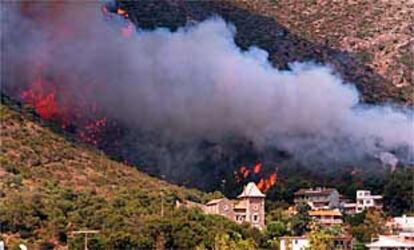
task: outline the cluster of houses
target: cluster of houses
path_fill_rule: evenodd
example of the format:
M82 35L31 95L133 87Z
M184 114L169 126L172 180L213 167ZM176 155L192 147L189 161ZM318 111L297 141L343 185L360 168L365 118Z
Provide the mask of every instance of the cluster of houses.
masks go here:
M343 223L343 215L351 215L363 212L364 210L372 208L382 210L382 196L378 195L374 195L368 190L356 190L355 202L351 202L343 198L335 188L329 188L317 187L319 188L301 189L294 194L294 204L305 203L310 206L309 216L321 226L332 226L336 225L341 226ZM246 222L259 229L265 229L265 196L253 182L250 182L236 199L232 200L226 198L216 199L212 200L205 204L188 201L177 202L177 206L198 207L206 213L221 215L238 223ZM414 217L408 217L404 216L394 218L385 225L392 231L392 235L381 235L372 242L365 246L371 250L414 250ZM309 239L305 235L294 237L282 237L280 240L280 249L302 250L309 247ZM341 235L334 239L335 249L341 249L345 250L352 249L353 241L351 235Z
M386 227L392 230L390 235L380 235L370 243L364 245L368 250L414 250L414 217L401 216L403 217L396 217L392 219L387 223ZM307 236L299 236L297 237L282 237L280 243L280 250L301 250L308 249L309 245L309 240ZM339 236L334 239L334 249L349 250L353 249L353 240L351 236Z
M309 215L322 226L343 225L343 214L351 215L363 212L364 210L373 208L378 210L382 210L382 196L378 195L374 195L368 190L356 190L355 203L350 202L342 197L336 189L332 188L319 188L301 189L295 193L295 197L294 202L297 204L302 202L307 203L310 207ZM387 222L384 226L389 229L390 235L379 235L377 239L372 239L374 241L365 245L370 250L414 250L414 217L402 216L404 217L396 217ZM297 237L283 237L281 240L280 249L283 250L287 249L298 250L306 249L309 245L309 239L305 236ZM335 249L341 249L345 250L352 249L353 242L352 236L339 236L334 239Z
M367 209L372 208L380 210L382 209L382 196L378 195L372 195L369 190L356 190L356 203L352 203L342 197L336 189L332 188L327 188L317 187L319 188L301 189L296 192L294 200L295 204L301 203L305 203L309 205L311 209L309 215L323 225L330 226L337 224L342 224L343 222L342 218L343 214L351 215L362 212Z

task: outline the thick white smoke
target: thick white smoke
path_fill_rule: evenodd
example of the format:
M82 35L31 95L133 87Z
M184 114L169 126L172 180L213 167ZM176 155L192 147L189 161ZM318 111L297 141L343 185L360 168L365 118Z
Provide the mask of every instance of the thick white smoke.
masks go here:
M339 160L364 155L375 155L384 151L405 149L409 156L414 150L413 110L402 111L388 106L368 106L360 104L357 89L351 84L347 84L328 66L309 62L301 63L292 61L291 70L277 70L269 63L267 52L254 46L243 52L234 42L235 28L219 17L215 17L200 23L181 28L174 32L161 28L154 31L139 30L127 39L119 34L119 25L113 22L122 22L122 17L104 18L98 6L70 4L58 16L55 28L46 29L38 27L36 23L19 16L11 16L6 25L11 33L19 32L18 41L6 40L13 61L19 65L31 63L35 60L46 66L49 76L59 76L62 84L79 90L80 95L84 85L91 82L100 90L91 99L97 99L100 106L114 118L123 120L132 126L163 131L176 139L201 137L214 140L231 135L246 137L260 146L273 145L290 152L298 157L328 157ZM6 84L20 84L18 81Z

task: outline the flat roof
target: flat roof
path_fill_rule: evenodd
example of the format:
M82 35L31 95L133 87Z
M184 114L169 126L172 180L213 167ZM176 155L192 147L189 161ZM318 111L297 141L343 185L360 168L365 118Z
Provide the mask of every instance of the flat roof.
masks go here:
M342 213L338 210L334 209L332 210L312 210L308 212L310 216L342 216Z

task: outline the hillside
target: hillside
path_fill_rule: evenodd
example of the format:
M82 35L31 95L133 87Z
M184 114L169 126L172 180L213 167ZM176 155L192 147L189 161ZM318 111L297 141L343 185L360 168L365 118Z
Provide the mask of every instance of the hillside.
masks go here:
M70 135L63 136L55 132L52 125L44 123L30 110L3 97L1 107L0 222L1 237L9 247L23 241L32 249L47 249L54 245L62 247L68 244L76 249L82 246L82 237L71 237L70 232L74 230L89 229L101 230L100 234L92 239L90 249L125 249L135 247L151 248L162 241L167 246L179 248L190 248L202 243L209 246L218 232L238 232L246 238L249 234L240 227L222 218L204 215L196 211L174 210L175 199L188 199L202 203L221 194L209 194L172 185L144 174L131 167L111 160L97 151L85 145L81 145L70 139ZM160 216L161 210L161 193L164 198L164 217Z
M101 230L97 236L90 236L89 249L192 249L198 247L202 249L253 249L257 246L267 248L272 244L273 235L266 230L261 233L245 224L239 225L229 221L223 217L203 214L198 210L176 209L174 205L176 199L186 199L202 202L221 196L220 192L209 194L176 186L141 173L136 168L113 161L91 147L81 144L52 124L43 121L30 109L3 96L0 112L1 120L0 193L0 238L13 250L20 242L33 249L83 249L83 238L70 233L77 230L90 229ZM376 183L384 188L385 202L386 208L398 215L412 207L412 169L400 169L390 176L389 181ZM282 211L286 204L267 201L267 223L274 226L274 220L283 220L289 230L296 217L286 217ZM278 184L274 192L287 193L308 184L299 175L284 184ZM161 206L161 196L164 200ZM373 182L379 181L374 178Z
M146 1L128 1L118 0L120 6L126 8L133 21L143 28L168 27L174 29L190 21L200 21L212 15L220 15L237 27L237 34L236 41L242 48L255 45L267 50L274 65L279 68L286 68L288 63L295 61L306 61L310 60L333 65L345 80L355 83L361 92L366 102L382 102L393 101L403 103L413 104L413 75L414 55L411 50L414 42L412 38L414 1L332 1L321 0L309 1L275 0L258 0L246 1L242 0L198 1L168 0Z
M62 16L71 23L81 11L70 12L68 7L46 10L44 28L62 39L48 39L59 43L34 43L30 32L22 32L14 25L8 26L12 32L4 50L21 59L21 64L8 61L13 74L2 79L2 91L13 98L2 95L0 110L0 239L13 249L20 243L24 243L31 249L83 249L83 237L72 233L83 229L100 230L99 234L91 236L89 249L225 249L269 248L269 229L261 232L218 216L206 215L197 210L175 208L176 199L203 202L222 196L218 189L230 198L236 196L247 182L266 183L272 180L266 189L267 222L282 221L287 235L297 235L292 228L297 217L282 218L283 209L292 204L294 192L301 188L321 186L334 187L347 198L353 199L357 189L368 189L384 196L384 211L388 216L413 212L413 187L414 169L411 162L402 161L391 168L372 155L355 164L329 162L324 151L317 161L298 162L292 153L275 147L259 148L248 138L231 135L217 141L201 137L197 140L172 140L163 133L172 126L151 127L152 131L140 126L152 109L136 112L139 107L165 105L170 112L175 106L162 101L174 91L161 91L152 105L127 104L123 96L138 89L127 83L146 82L144 76L163 76L159 72L134 75L136 65L123 65L134 51L118 45L113 51L92 42L87 43L68 27L49 20ZM238 28L234 42L242 49L257 46L267 51L272 65L289 73L291 61L309 61L332 66L346 82L354 83L360 92L362 101L376 107L389 102L408 107L414 104L413 18L413 1L380 1L214 0L209 1L157 0L135 1L117 0L115 5L101 6L104 13L104 19L118 28L123 41L132 41L124 31L132 32L131 20L138 28L149 29L166 26L172 30L218 15ZM169 67L180 63L169 62L165 52L156 57L152 51L140 58L143 62L153 58ZM92 16L86 15L88 21L74 26L87 26L94 31L101 26L89 26ZM40 13L29 3L22 11L28 14ZM76 49L91 43L91 54L84 54ZM186 126L193 128L194 117L185 115ZM125 86L134 87L116 94L122 79ZM189 67L205 54L200 53L198 58L191 58ZM338 112L325 112L316 113L336 116ZM171 183L198 188L204 191L182 187ZM129 120L130 116L138 119L137 125ZM359 151L355 148L344 146L344 150ZM135 113L123 112L123 105ZM106 41L97 36L90 41ZM45 65L33 65L44 59ZM131 95L130 100L144 99ZM245 125L257 119L246 119ZM324 100L325 91L317 98ZM24 30L39 30L24 26ZM220 70L213 68L213 76ZM387 132L401 130L387 128Z

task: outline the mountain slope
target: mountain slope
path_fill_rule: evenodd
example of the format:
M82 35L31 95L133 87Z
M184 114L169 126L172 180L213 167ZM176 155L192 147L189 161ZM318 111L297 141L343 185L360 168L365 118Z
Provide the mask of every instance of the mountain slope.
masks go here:
M412 51L414 40L412 39L414 2L397 0L393 1L332 1L320 0L308 1L286 0L224 0L202 1L167 0L133 1L118 0L119 5L126 9L135 23L142 28L169 27L173 29L182 26L187 22L203 20L212 15L219 15L235 25L237 29L236 43L245 48L254 45L269 51L270 59L277 68L286 68L288 63L295 61L315 61L332 65L345 80L356 84L366 102L386 102L391 101L413 105L413 75L414 55Z
M202 202L221 194L208 194L175 186L141 173L134 168L119 163L109 159L104 155L84 145L79 145L68 136L66 138L53 131L53 125L45 124L31 111L3 96L1 109L0 222L1 236L9 246L23 241L31 248L63 247L69 245L75 249L82 247L82 237L70 235L72 230L95 229L101 230L99 235L92 238L90 249L126 249L134 247L152 248L159 244L176 248L191 248L201 244L208 246L219 232L233 231L247 238L249 233L241 227L221 217L204 215L200 212L173 208L176 199L187 199ZM163 216L161 216L161 197L163 197Z

